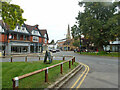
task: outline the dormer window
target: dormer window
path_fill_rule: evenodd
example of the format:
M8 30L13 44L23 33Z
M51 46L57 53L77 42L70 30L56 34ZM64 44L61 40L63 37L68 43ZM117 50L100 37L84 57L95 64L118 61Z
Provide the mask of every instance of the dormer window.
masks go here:
M20 26L18 26L18 29L20 29Z
M23 28L22 26L22 30L25 30L24 26Z

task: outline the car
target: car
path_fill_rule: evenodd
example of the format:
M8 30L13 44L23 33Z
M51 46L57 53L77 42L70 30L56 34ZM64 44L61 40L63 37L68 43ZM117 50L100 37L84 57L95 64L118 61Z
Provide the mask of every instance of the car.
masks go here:
M56 52L60 52L60 50L58 49L56 49Z
M56 50L54 49L50 52L55 53L56 53Z

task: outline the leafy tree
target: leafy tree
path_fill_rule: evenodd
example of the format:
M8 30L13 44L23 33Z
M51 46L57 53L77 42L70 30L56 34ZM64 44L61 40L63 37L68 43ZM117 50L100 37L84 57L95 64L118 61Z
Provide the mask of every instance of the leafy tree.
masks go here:
M116 37L120 37L120 33L117 32L120 32L120 23L118 21L120 20L120 16L119 12L117 13L116 13L118 9L117 8L119 4L117 3L119 2L113 2L115 3L109 2L79 2L80 7L81 6L84 6L85 9L84 12L80 12L78 13L78 17L76 18L79 26L78 27L81 32L85 37L86 38L90 39L93 44L94 42L95 46L97 46L100 51L103 51L103 45L108 45L110 40L115 40ZM73 31L76 32L74 31L78 32L78 30Z
M25 21L27 20L22 17L22 13L24 12L23 9L20 8L20 6L13 4L11 4L7 2L5 2L7 0L3 0L4 2L0 2L0 6L2 3L2 17L3 21L9 25L11 30L15 30L14 29L16 25L17 24L22 25L24 22Z
M75 25L72 27L71 28L72 33L71 33L73 38L75 38L77 35L76 31L77 29L77 25Z
M80 46L80 41L79 40L75 40L73 43L73 46L78 47Z

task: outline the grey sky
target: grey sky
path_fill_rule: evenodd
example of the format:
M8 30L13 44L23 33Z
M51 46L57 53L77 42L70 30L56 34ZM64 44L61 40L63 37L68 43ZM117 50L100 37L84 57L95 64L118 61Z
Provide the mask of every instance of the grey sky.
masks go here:
M47 29L49 36L50 39L49 42L53 39L56 41L57 40L65 38L67 31L68 24L70 24L70 26L73 26L76 20L75 21L75 17L78 15L78 11L82 11L84 9L78 6L78 0L12 0L11 4L12 3L22 6L20 7L24 10L23 17L27 19L26 24L33 25L38 24L40 29Z

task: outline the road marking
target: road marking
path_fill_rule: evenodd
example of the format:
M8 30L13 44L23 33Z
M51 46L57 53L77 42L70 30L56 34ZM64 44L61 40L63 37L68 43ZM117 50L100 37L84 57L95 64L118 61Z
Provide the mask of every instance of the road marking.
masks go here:
M84 74L86 71L87 70L85 66L85 69L83 73L81 75L73 85L71 88L75 88L74 87L78 82Z
M81 88L80 87L83 82L89 71L89 67L87 65L88 70L85 74L81 81L77 87L77 88Z
M85 70L84 71L81 75L73 85L71 88L75 88L74 87L78 82L84 74L86 71L87 70L86 65L81 63L81 64L85 66Z
M77 81L73 84L71 88L74 88L77 83L80 81L79 85L76 87L79 88L84 80L89 71L89 66L86 65L85 64L81 63L83 65L85 66L85 69L84 72L81 74L81 76L77 79ZM80 81L81 78L83 79ZM87 71L87 72L86 71ZM85 75L84 75L85 74ZM82 77L83 77L83 78ZM70 89L71 90L71 89Z

